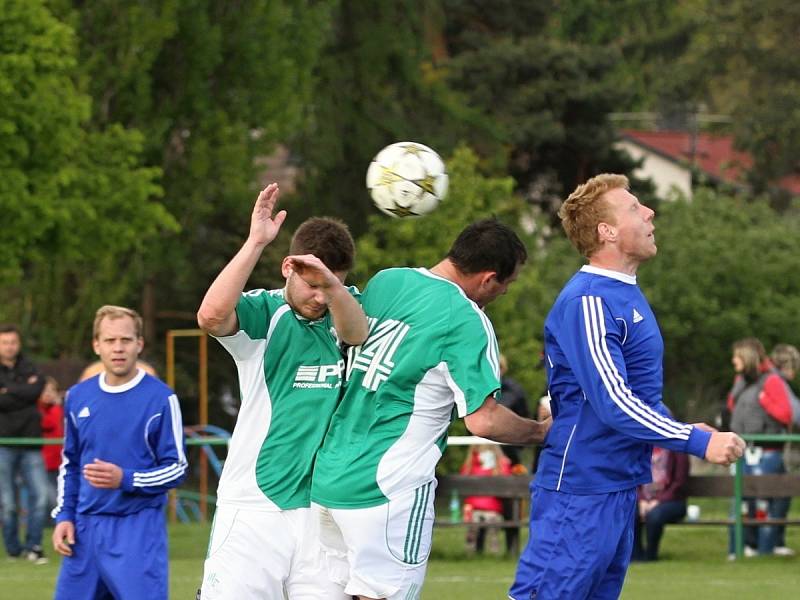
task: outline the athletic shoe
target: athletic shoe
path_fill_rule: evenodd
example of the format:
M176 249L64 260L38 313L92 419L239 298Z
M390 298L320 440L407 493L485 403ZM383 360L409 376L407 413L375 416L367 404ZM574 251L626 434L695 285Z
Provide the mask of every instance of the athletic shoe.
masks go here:
M755 557L759 554L757 550L749 546L745 546L744 549L744 555L746 558L750 558Z
M26 558L35 564L39 565L43 565L48 563L48 559L44 555L42 548L39 546L35 546L27 553Z
M737 558L735 553L730 553L729 555L728 553L727 560L730 561L735 561L736 559Z
M797 553L792 548L785 546L776 546L773 551L773 554L779 556L793 556Z

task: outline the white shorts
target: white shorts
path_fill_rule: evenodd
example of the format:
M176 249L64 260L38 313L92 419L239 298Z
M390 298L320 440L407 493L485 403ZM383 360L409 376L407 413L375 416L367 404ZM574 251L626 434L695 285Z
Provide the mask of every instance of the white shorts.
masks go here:
M348 594L391 600L416 600L420 595L432 542L435 480L379 506L361 509L337 509L320 507L320 540L324 558L331 578L345 586L344 591Z
M276 512L246 510L223 506L217 508L212 526L201 591L202 600L330 600L350 600L343 592L343 586L333 583L322 564L319 548L319 516L316 509L302 508Z

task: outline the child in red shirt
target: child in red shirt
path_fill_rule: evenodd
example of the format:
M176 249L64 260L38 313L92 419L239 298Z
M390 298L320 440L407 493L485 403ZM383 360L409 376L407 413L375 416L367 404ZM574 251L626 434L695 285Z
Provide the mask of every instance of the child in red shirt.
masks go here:
M472 445L459 472L463 475L485 476L502 475L511 475L511 462L503 453L497 445L490 444ZM503 521L503 505L502 500L494 496L469 496L464 501L464 520L476 523L497 523ZM500 554L498 527L490 527L470 526L467 531L466 544L468 552L483 552L485 537L489 538L489 551L493 554Z
M59 391L57 381L52 377L47 377L44 387L38 400L38 407L41 417L42 438L63 438L64 432L64 418L61 393ZM57 479L59 467L61 463L61 454L63 445L45 445L41 448L48 479L48 510L52 510L57 505Z

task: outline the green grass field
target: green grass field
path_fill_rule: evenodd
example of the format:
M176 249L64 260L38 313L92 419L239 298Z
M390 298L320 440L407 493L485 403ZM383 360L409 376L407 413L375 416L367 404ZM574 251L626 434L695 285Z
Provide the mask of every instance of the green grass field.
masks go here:
M726 560L727 534L723 527L692 527L677 525L667 529L662 546L662 560L656 563L633 564L629 570L622 596L623 600L673 600L677 598L700 598L704 600L763 600L796 598L800 589L800 557L758 557L730 563ZM483 600L504 599L515 568L513 558L467 557L463 549L463 532L457 529L440 529L435 532L434 545L422 598L428 600ZM192 600L200 580L208 535L208 525L178 525L170 527L170 575L171 599ZM51 551L49 565L37 566L24 561L0 560L0 598L12 600L40 600L51 598L59 562ZM788 544L795 549L800 548L800 528L788 528Z

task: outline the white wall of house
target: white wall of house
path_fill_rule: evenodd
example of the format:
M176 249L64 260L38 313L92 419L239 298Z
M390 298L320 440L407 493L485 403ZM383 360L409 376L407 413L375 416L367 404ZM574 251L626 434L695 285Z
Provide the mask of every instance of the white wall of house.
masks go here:
M635 171L634 175L639 178L649 178L654 182L657 194L661 199L668 199L674 195L676 190L690 200L692 196L691 183L691 174L689 169L628 140L620 140L617 144L617 148L624 150L634 159L638 161L643 159L642 166Z

